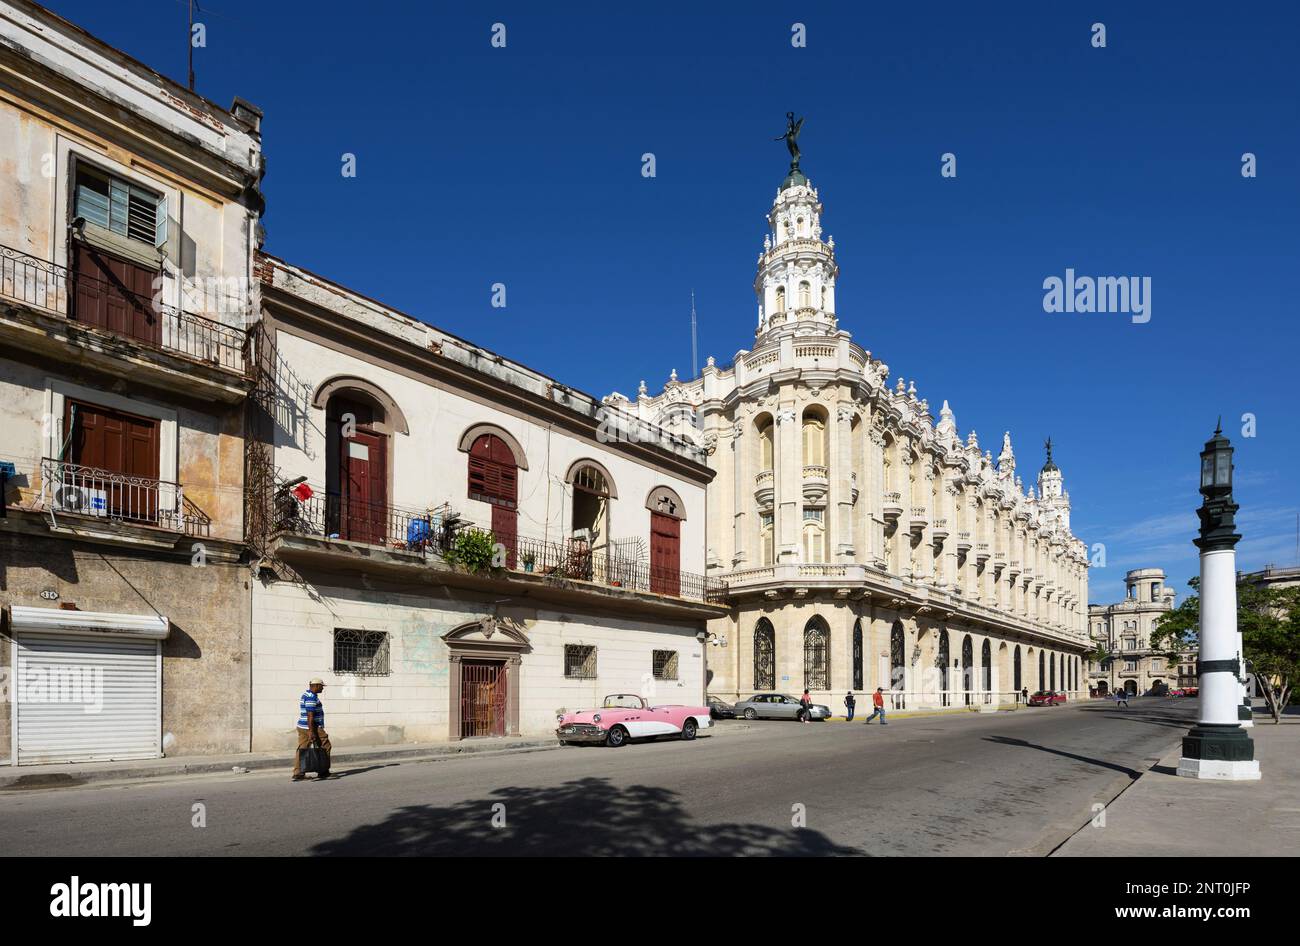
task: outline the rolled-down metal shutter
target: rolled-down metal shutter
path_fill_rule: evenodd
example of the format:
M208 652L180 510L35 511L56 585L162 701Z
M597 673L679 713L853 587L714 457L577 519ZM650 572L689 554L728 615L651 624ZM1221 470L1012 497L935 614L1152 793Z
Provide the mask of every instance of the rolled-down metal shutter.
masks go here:
M20 633L17 637L18 678L23 689L16 704L17 764L29 764L141 759L161 757L161 713L160 642L108 636L88 636Z

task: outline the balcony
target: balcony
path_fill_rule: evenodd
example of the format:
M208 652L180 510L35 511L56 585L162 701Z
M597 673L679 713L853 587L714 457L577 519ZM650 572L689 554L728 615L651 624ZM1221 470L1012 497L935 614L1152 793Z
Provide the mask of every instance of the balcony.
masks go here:
M883 493L882 514L885 519L896 520L900 517L903 511L903 507L901 499L901 493L898 491L887 491Z
M936 542L941 544L950 534L947 518L936 518L933 523L931 531L931 535Z
M922 532L928 524L929 520L927 510L925 506L912 506L909 522L909 531L916 533Z
M146 527L184 535L206 537L210 534L211 519L186 498L179 483L122 474L44 457L41 461L41 504L50 514L57 528L61 518L72 517L80 524L101 524L111 529L123 525Z
M445 566L458 565L470 581L488 588L505 578L534 583L572 582L611 593L638 593L702 603L721 603L727 595L727 584L717 579L622 558L608 546L594 548L584 539L571 537L558 541L494 533L459 516L448 504L423 510L348 501L343 497L310 487L278 490L275 499L275 534L305 538L308 542L288 550L290 554L350 554L376 560L375 550L389 553L391 559L375 561L376 566L392 571L443 564L438 580L445 578ZM485 549L489 560L477 561L472 553L475 548Z
M968 552L972 547L972 533L969 531L959 530L957 534L956 545L957 551L960 553Z
M69 347L84 349L77 360L94 362L96 367L192 393L199 389L226 402L242 398L248 332L197 314L163 304L120 283L90 276L0 245L0 334L24 348L67 360ZM236 393L228 397L205 388L203 382L209 377L223 387L233 387ZM242 322L247 315L241 310L236 317Z
M803 483L802 488L803 497L806 502L817 504L824 502L828 492L829 482L829 475L827 467L820 465L805 465L802 470Z
M857 476L856 472L850 472L850 483L851 503L856 504L859 496L859 492Z
M979 542L976 546L976 559L978 563L983 563L989 560L991 556L990 543L986 542Z
M755 478L755 499L759 507L766 510L772 508L774 496L774 470L765 470L758 473Z

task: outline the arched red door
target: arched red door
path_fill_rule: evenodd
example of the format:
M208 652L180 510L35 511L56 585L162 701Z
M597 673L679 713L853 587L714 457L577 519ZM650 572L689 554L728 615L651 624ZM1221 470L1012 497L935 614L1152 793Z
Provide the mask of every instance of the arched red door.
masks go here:
M651 592L678 597L680 591L680 520L658 512L651 512Z
M516 559L518 509L517 505L518 471L513 452L502 438L494 434L483 434L476 439L470 448L468 466L468 498L488 503L492 510L491 528L495 540L507 549L507 567L514 568Z

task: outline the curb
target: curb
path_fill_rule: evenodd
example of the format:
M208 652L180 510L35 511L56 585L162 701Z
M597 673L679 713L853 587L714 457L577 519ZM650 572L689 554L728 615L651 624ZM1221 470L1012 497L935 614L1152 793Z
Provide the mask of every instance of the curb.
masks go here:
M292 767L292 757L287 750L282 754L252 758L233 756L211 759L192 757L193 761L159 761L153 764L114 767L111 763L91 768L69 768L65 771L24 772L23 768L11 767L12 774L0 774L0 792L83 786L92 782L131 781L173 776L259 771ZM335 750L332 754L333 768L340 769L359 763L390 760L421 761L452 758L469 755L509 754L559 749L558 743L552 739L492 743L457 744L440 747L433 745L379 749Z

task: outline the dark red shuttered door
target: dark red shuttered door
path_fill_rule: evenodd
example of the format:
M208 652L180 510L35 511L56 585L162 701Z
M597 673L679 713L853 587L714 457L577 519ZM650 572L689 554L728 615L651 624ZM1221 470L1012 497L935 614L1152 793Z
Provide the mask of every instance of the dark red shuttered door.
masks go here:
M65 408L64 427L71 435L65 459L70 463L110 473L145 480L143 484L114 482L108 477L88 473L64 474L65 485L104 490L108 511L111 516L138 521L155 521L157 517L157 482L159 471L159 433L157 421L70 400Z
M382 435L357 429L351 438L340 438L342 480L341 484L342 508L341 537L347 540L375 544L384 544L387 537L387 496L386 461L387 439Z
M75 286L73 315L76 320L155 346L161 344L161 322L153 307L154 284L159 272L112 256L81 243L74 243L73 262Z
M468 498L490 503L492 510L491 527L495 541L502 544L508 550L507 567L514 568L516 563L518 471L513 453L505 442L497 435L485 434L477 438L471 446L468 463Z
M651 512L651 591L662 594L678 596L680 588L680 520L657 512Z

